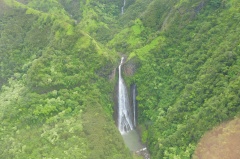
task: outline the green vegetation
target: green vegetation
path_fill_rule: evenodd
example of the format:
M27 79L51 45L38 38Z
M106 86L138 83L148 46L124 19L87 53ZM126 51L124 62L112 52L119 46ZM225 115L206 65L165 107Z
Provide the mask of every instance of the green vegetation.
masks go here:
M139 68L131 82L136 82L138 86L139 119L141 124L146 126L142 130L143 141L147 143L153 158L191 158L197 143L204 133L220 123L227 120L231 119L239 113L240 109L239 91L240 85L239 79L240 61L239 39L240 31L238 15L240 13L239 6L239 2L235 1L226 2L220 1L180 1L174 4L169 1L166 3L162 1L169 9L161 11L161 7L156 5L157 1L153 1L148 8L140 18L144 28L137 34L131 29L138 27L141 22L136 22L116 36L116 40L127 31L128 35L120 42L128 46L121 51L131 52L129 58L134 59L138 59ZM149 32L147 40L141 39L145 27ZM133 45L132 36L136 36L135 42L140 42L142 46ZM154 15L162 15L160 18Z
M0 22L0 27L1 33L0 40L1 78L0 111L1 124L0 133L0 158L17 158L21 159L28 158L85 158L106 159L133 158L125 146L119 133L115 126L111 116L112 108L111 94L114 83L109 82L108 77L111 73L115 65L115 57L114 53L111 54L90 36L81 29L80 24L76 24L75 20L66 12L61 4L57 1L32 1L21 3L14 1L1 1ZM75 15L80 15L82 11L76 12L71 10ZM68 8L67 3L64 7Z
M128 56L128 62L136 65L137 69L133 76L124 76L129 84L136 83L138 87L139 125L143 142L146 143L153 159L191 158L197 144L204 133L221 123L239 115L240 109L240 40L240 4L238 0L169 0L127 0L124 14L121 15L122 2L118 0L102 0L98 1L90 0L52 0L48 1L26 0L0 0L0 138L0 158L51 158L112 159L139 158L132 155L125 146L112 118L113 110L113 93L115 81L110 78L120 59L118 54L124 54Z

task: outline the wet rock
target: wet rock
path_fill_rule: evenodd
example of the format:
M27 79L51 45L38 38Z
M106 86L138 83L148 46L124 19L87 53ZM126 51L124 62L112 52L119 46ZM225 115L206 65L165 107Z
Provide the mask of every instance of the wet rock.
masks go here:
M128 61L123 65L123 69L124 75L129 76L133 76L137 70L138 65L136 61L137 60L132 59Z
M145 159L150 159L150 155L146 147L143 148L135 152L135 154L140 155L138 156L143 156L144 158Z

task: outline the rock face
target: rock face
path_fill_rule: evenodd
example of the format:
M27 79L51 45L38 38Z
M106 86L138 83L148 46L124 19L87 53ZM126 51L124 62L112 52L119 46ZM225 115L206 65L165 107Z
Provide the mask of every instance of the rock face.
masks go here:
M127 61L123 66L123 69L124 75L129 76L133 76L137 69L137 62L136 64L135 60L131 60Z
M124 74L128 76L133 76L135 72L136 69L134 64L126 64L123 71L124 71Z
M110 82L111 81L115 79L116 72L116 68L114 68L108 78L109 78Z
M130 61L125 62L127 61L124 61L124 65L122 67L123 74L126 76L133 76L137 69L138 64L136 64L138 63L134 61L136 60L128 60ZM116 78L119 78L116 75L118 74L118 70L117 67L111 70L111 72L108 71L110 70L106 70L110 67L110 68L113 66L105 66L108 68L102 68L101 72L101 74L99 73L97 73L101 75L99 76L105 76L105 78L108 74L108 78L111 82L112 81ZM103 71L105 74L102 73Z
M221 124L221 125L215 128L203 136L203 137L198 144L193 159L235 159L239 158L240 154L240 117L229 122Z
M150 159L150 155L146 147L144 148L139 150L134 153L138 155L140 156L143 156L144 158L145 159Z

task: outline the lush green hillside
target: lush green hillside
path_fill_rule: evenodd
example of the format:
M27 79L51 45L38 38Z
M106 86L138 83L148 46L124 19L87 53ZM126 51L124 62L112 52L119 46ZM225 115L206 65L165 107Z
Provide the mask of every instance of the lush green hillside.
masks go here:
M115 81L110 79L113 69L117 66L120 54L128 55L128 62L136 65L137 69L133 77L125 76L127 83L136 83L138 87L139 121L143 142L147 144L153 159L166 158L191 158L197 144L203 134L215 126L238 115L240 111L240 25L240 4L238 0L144 0L127 0L123 16L120 11L124 2L117 0L84 1L78 0L53 0L49 1L25 0L0 0L0 120L0 158L54 158L121 159L133 158L125 146L112 118L113 110L113 93Z
M214 126L239 114L240 94L239 90L240 86L240 43L239 39L240 35L240 12L239 8L240 4L238 0L226 1L202 1L198 0L192 1L171 1L157 0L151 2L146 9L136 20L132 22L109 42L109 46L113 47L120 51L129 53L129 59L134 59L139 67L137 72L134 77L128 80L137 83L139 92L138 99L140 113L139 118L141 124L145 125L142 134L143 141L147 143L151 152L152 158L191 158L197 143L203 134Z
M0 77L1 81L0 104L0 158L4 159L17 158L21 159L30 158L71 158L107 159L132 158L129 152L123 143L122 139L112 119L112 107L113 103L111 97L112 89L114 83L109 82L109 77L115 65L115 54L110 52L93 39L90 35L81 28L80 24L72 18L64 7L69 8L67 2L59 1L22 1L22 4L15 1L0 1L0 28L1 32L0 41L0 67L1 72ZM74 17L83 14L81 9L76 11L70 9Z

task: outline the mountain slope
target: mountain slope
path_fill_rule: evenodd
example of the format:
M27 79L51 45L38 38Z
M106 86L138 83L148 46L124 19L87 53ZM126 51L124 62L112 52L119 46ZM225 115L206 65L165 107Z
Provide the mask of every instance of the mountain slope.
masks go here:
M1 73L0 114L1 122L0 141L0 158L99 158L107 159L132 158L115 126L111 116L112 108L111 94L113 83L109 83L109 76L115 64L115 55L110 53L97 42L76 23L58 1L22 1L22 3L15 1L1 1L0 27L1 31L0 43Z
M109 44L112 47L129 54L129 62L135 61L139 67L134 77L129 79L130 82L136 82L138 87L139 119L143 127L142 137L149 147L151 154L153 158L191 158L198 141L205 132L222 122L230 119L239 114L240 95L238 91L240 87L239 78L240 63L239 36L240 31L239 20L239 2L234 0L228 2L224 1L202 1L198 0L194 1L156 1L151 2L145 11L134 21L114 38Z
M239 116L240 92L240 40L240 4L238 0L181 0L177 1L169 0L128 0L124 9L124 14L121 14L122 1L101 0L97 1L92 0L84 1L77 0L59 1L55 0L49 1L23 0L16 1L8 0L0 0L0 28L1 32L0 41L0 84L1 88L0 97L0 117L1 121L0 132L0 158L7 158L79 158L121 158L133 158L126 148L112 118L113 110L113 103L112 98L115 82L108 77L113 77L112 70L117 67L120 55L128 56L126 64L133 65L137 68L133 76L123 75L128 84L136 83L138 89L139 119L139 128L143 142L147 145L153 159L166 158L191 158L200 139L206 132L221 123Z

